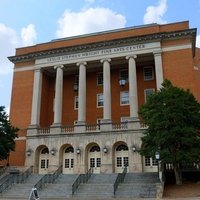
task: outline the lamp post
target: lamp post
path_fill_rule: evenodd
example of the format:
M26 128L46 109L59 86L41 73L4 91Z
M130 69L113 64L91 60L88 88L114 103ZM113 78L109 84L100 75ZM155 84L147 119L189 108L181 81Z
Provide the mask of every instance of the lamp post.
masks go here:
M159 164L160 154L157 150L155 153L155 159L157 160L158 172L158 177L160 180L159 173Z

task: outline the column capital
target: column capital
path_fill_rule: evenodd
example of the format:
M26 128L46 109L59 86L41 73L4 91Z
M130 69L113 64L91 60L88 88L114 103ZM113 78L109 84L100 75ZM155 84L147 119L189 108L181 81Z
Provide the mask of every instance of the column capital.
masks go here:
M54 69L60 68L63 69L64 67L64 65L57 65L53 67L55 68Z
M133 54L135 55L130 55L126 56L126 58L127 60L131 58L136 59L137 57L137 55Z
M107 59L101 59L100 62L103 63L106 61L109 62L111 62L111 59L109 58Z
M154 56L160 56L162 54L162 50L157 51L153 52Z
M87 65L87 62L80 62L76 64L77 66L84 65L84 66Z

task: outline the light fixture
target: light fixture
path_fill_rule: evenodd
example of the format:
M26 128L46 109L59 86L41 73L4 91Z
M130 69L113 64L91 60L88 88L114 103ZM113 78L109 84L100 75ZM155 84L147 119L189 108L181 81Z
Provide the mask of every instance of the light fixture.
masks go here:
M31 155L32 150L30 149L29 148L26 152L27 157L28 156L32 156Z
M126 80L122 79L119 80L119 85L122 86L124 86L126 82Z
M156 151L155 155L155 159L158 160L160 159L160 155L158 151Z
M135 152L137 151L137 150L136 146L133 145L132 149L134 153Z
M55 155L56 151L54 148L50 151L51 155Z
M108 153L108 148L106 147L104 147L103 150L104 153Z
M76 91L78 90L78 83L76 81L73 86L75 92Z
M78 148L76 151L77 154L80 154L81 152L82 151Z

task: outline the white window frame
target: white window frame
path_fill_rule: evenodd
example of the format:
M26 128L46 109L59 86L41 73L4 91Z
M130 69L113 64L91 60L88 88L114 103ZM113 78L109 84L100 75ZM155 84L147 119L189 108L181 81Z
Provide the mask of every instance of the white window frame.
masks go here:
M129 82L129 78L128 69L122 69L124 70L120 70L120 79L122 79L126 81L127 82ZM127 71L127 77L126 78L122 77L122 72L125 72L123 71Z
M79 100L78 96L75 96L74 101L74 109L77 110L78 110L78 98Z
M100 85L103 85L103 72L99 72L97 73L97 85L101 86ZM100 81L99 80L100 80L100 78L102 78L102 83L99 83ZM101 76L100 76L101 75ZM102 77L101 77L102 76Z
M144 67L143 70L143 76L145 81L154 80L154 74L153 67L151 66L147 66L149 67ZM150 78L149 79L146 75L145 77L145 70L148 70L146 69L151 69L152 73L152 77Z
M125 106L125 105L129 105L130 102L129 91L121 91L120 94L120 105ZM124 94L128 94L128 103L123 103L123 98L122 100L123 96L122 95Z
M153 88L148 88L150 89L146 89L144 90L145 102L146 102L149 95L154 93L155 93L155 89ZM152 93L150 92L149 91L152 91ZM150 93L148 94L147 95L148 92Z
M104 102L103 93L99 94L97 94L97 108L102 108L104 106ZM99 101L99 96L102 96L103 101ZM103 105L99 105L99 103L100 103L103 102Z

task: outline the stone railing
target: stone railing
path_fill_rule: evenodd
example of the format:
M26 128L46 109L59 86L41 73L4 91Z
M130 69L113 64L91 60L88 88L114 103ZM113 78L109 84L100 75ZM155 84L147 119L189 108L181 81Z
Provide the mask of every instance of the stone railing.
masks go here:
M51 127L44 127L33 129L28 129L28 135L41 135L58 134L68 134L77 133L75 127L76 129L76 125L69 125L69 126ZM139 121L137 122L140 122L136 124L135 122L130 122L126 121L128 122L114 122L110 123L110 127L108 131L116 131L131 130L146 129L147 127L145 124ZM85 131L86 133L95 132L101 132L101 128L106 125L104 124L85 124ZM104 127L102 130L105 131L106 131Z

